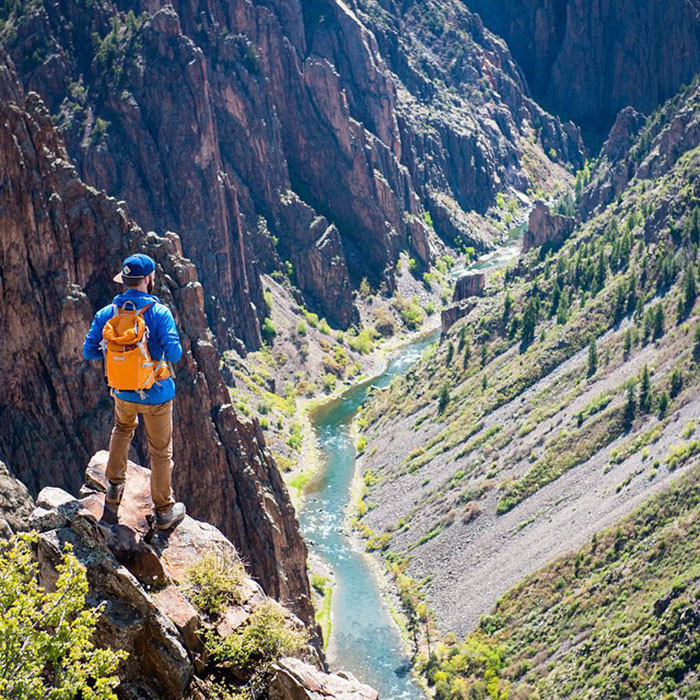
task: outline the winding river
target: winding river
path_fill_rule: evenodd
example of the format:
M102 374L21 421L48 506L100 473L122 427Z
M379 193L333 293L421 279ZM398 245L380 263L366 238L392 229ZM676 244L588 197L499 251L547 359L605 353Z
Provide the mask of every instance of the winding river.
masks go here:
M355 467L355 446L351 431L352 420L371 386L386 387L395 376L403 374L419 359L425 349L440 336L438 329L398 349L383 373L375 378L349 388L341 396L322 405L311 416L318 439L324 464L319 474L306 489L307 497L300 516L301 528L311 551L321 557L333 570L336 582L332 599L332 631L328 654L332 666L351 671L360 680L378 690L382 700L417 700L426 696L410 676L410 660L399 630L388 609L370 562L355 539L347 532L346 517ZM504 246L468 265L452 272L454 277L467 271L498 268L517 257L522 226L512 232Z
M378 690L382 700L416 700L424 695L411 679L409 658L398 628L390 615L367 557L354 546L344 527L355 465L355 447L351 431L352 420L371 386L383 387L388 385L392 378L407 371L420 357L424 349L438 338L439 331L435 331L401 348L390 362L384 373L374 379L352 387L339 397L321 406L312 417L325 464L319 476L308 487L306 501L300 518L302 530L311 550L325 560L333 570L336 580L332 601L333 630L328 652L331 664L350 671L362 681Z

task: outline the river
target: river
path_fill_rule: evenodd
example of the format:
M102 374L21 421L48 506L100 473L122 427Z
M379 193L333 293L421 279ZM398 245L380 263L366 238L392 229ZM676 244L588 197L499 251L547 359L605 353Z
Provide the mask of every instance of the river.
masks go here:
M352 421L371 386L386 387L395 376L403 374L419 359L425 349L440 336L437 330L401 347L391 359L385 371L376 378L349 388L341 396L326 403L314 411L312 419L319 443L324 464L318 475L306 488L307 495L300 517L301 528L311 551L327 562L333 570L336 581L332 599L332 631L328 654L332 666L351 671L360 680L378 690L382 700L417 700L426 696L410 676L410 660L398 627L392 618L366 555L359 551L357 541L346 532L345 522L355 467L355 447L351 431ZM454 278L468 271L498 268L512 261L518 254L523 227L518 227L509 235L505 245L469 264L453 271Z
M383 387L388 385L393 377L406 372L420 357L424 349L438 338L438 330L402 347L390 361L385 372L375 379L353 386L338 398L330 401L315 411L312 417L325 465L318 477L309 485L301 517L301 528L310 548L330 565L336 578L332 601L333 628L329 650L331 664L350 671L362 681L378 690L382 700L415 700L424 696L410 676L410 661L398 628L390 615L367 557L357 549L344 529L355 465L355 447L351 432L352 420L371 386Z

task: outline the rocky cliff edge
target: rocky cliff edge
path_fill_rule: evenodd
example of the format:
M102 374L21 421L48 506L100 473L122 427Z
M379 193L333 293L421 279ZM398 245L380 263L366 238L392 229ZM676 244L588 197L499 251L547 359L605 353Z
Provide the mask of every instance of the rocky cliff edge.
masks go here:
M119 669L119 696L127 699L188 698L195 700L217 696L214 683L225 684L230 688L248 689L255 676L256 697L299 700L343 699L378 700L378 694L348 674L324 674L313 646L301 645L296 657L268 658L269 668L265 674L257 673L264 660L253 660L249 668L237 667L212 653L211 634L218 640L243 635L263 609L274 608L286 628L303 636L303 622L267 596L255 581L242 573L233 602L214 613L199 609L188 585L193 567L213 556L234 568L242 565L236 548L217 528L188 516L176 529L157 533L149 543L147 516L150 511L149 471L129 461L124 498L117 510L104 504L106 484L104 474L108 453L102 450L93 456L85 472L85 482L77 498L58 488L48 487L39 493L29 524L39 532L36 548L41 583L49 588L55 581L64 546L70 544L76 557L85 566L89 583L88 604L104 606L96 632L98 645L127 650L128 656Z

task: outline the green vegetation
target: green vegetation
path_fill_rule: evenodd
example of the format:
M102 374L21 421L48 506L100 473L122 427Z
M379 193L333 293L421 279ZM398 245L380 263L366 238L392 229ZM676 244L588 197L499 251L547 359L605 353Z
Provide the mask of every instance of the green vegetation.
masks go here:
M0 696L17 700L33 700L40 697L55 700L82 698L93 700L116 700L114 689L120 684L116 673L119 662L127 657L126 652L96 648L93 637L101 610L86 607L88 584L85 568L73 554L70 545L66 545L60 562L57 566L58 577L52 590L44 590L38 580L39 570L31 549L36 537L18 536L0 546Z
M240 595L239 589L245 578L245 570L239 559L232 556L219 553L208 553L188 570L183 586L183 591L188 599L200 610L209 615L218 615L231 605L239 601Z
M216 662L232 665L239 673L246 673L250 677L258 677L268 672L272 664L282 657L299 653L308 640L305 630L293 627L284 610L279 604L271 600L266 600L255 611L244 625L225 638L220 637L213 629L205 634L206 648Z
M618 525L597 535L579 551L559 559L531 575L499 599L492 613L482 617L479 628L459 643L451 635L421 656L418 663L439 700L458 698L528 698L579 697L621 700L628 698L697 697L696 667L700 659L697 602L700 596L700 468L696 468L670 490L655 497Z

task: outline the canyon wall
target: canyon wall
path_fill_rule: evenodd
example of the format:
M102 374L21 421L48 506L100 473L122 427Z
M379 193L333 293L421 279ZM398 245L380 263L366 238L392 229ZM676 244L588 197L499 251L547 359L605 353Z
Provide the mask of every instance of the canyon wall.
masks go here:
M0 287L0 335L4 339L0 360L0 456L34 495L47 484L76 492L82 482L83 467L93 452L107 445L111 423L111 403L100 366L82 361L81 344L96 309L109 302L118 288L110 281L124 256L136 249L153 255L158 265L157 295L174 311L184 349L183 360L178 364L174 444L176 464L174 474L175 490L192 514L216 525L231 539L267 593L287 602L308 623L314 622L306 571L306 550L287 491L265 445L260 426L235 414L221 375L213 336L206 323L203 291L193 264L184 257L176 234L145 234L134 222L125 205L82 183L70 162L63 143L38 95L24 94L16 80L10 60L0 52ZM138 431L134 450L142 461L147 458L144 436Z
M524 191L537 180L525 160L549 162L544 150L562 164L581 162L581 143L574 125L563 126L529 100L507 48L484 28L480 20L456 1L436 5L437 19L425 11L425 4L286 0L217 2L97 0L60 0L2 10L0 36L17 64L24 85L40 93L65 136L69 153L85 181L129 203L136 221L146 229L179 231L186 254L196 263L204 286L208 322L222 346L259 346L259 324L265 313L259 272L288 269L310 305L341 327L356 321L351 288L363 277L392 291L395 259L403 249L426 264L437 249L436 235L489 247L495 243L469 216L470 210L486 211L499 191L511 188Z
M613 2L609 0L511 0L497 3L486 0L467 0L466 4L480 15L491 30L504 38L523 71L534 96L545 107L595 133L596 140L610 128L618 111L630 105L648 115L659 104L676 93L683 83L688 83L700 69L700 4L695 0L654 0Z

